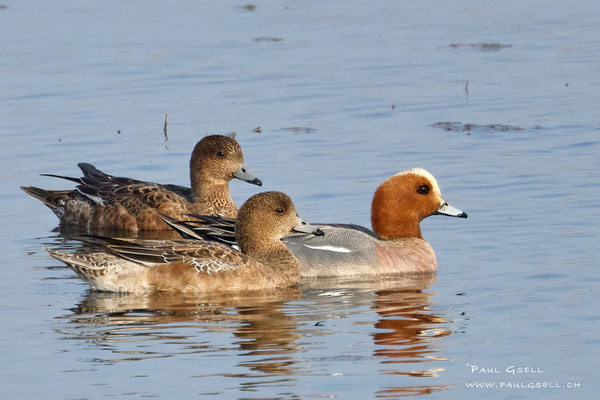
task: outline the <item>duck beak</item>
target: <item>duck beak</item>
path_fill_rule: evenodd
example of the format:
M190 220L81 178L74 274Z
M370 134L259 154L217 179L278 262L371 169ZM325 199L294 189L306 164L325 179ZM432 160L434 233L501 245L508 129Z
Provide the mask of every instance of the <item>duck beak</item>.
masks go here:
M444 200L442 200L441 205L434 213L434 215L442 215L455 217L462 218L466 218L468 217L467 213L464 212L450 205Z
M246 168L243 164L239 164L237 171L233 173L233 177L249 183L254 184L260 186L262 186L262 181L258 178L252 174L248 172Z
M324 232L320 229L316 227L309 224L305 221L299 217L297 217L297 224L292 229L292 231L300 233L307 233L312 234L316 236L323 236Z

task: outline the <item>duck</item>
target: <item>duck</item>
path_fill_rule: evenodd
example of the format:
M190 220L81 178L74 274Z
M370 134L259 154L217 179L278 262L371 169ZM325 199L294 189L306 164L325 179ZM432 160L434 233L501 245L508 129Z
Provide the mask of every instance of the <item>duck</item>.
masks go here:
M51 256L69 266L95 290L103 291L137 293L161 292L202 293L273 289L295 286L300 278L300 263L280 239L292 232L316 235L323 235L321 231L300 218L290 197L282 192L263 192L250 197L241 207L235 221L236 237L240 252L218 242L179 239L175 240L123 239L104 237L92 237L94 243L103 245L103 251L77 254L58 250L47 249Z
M77 225L92 228L100 228L133 231L163 231L171 229L157 213L161 213L176 218L192 213L221 215L230 218L236 218L238 210L230 194L228 184L234 178L262 187L262 181L248 171L244 164L242 149L237 141L231 137L220 135L210 135L201 139L194 147L190 161L190 174L191 188L170 184L162 184L109 175L86 163L77 164L85 176L78 178L49 174L42 175L69 180L78 184L75 190L46 190L31 186L20 187L24 192L41 201L53 211L63 224Z
M437 259L433 248L423 237L420 227L420 221L432 215L441 215L467 219L468 214L447 203L442 196L438 183L431 173L422 168L414 168L397 173L390 177L376 188L371 205L371 229L356 224L312 224L323 231L324 235L316 237L295 233L285 236L282 240L289 250L300 260L302 277L322 277L364 275L377 275L401 273L429 273L437 271ZM184 237L216 241L235 247L235 226L230 219L208 215L193 215L180 222L170 218L163 219Z

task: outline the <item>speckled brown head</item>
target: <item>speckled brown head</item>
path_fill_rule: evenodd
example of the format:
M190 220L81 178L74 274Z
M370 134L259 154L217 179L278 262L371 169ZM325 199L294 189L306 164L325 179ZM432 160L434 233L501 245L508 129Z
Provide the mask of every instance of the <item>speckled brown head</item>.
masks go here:
M377 188L373 198L371 209L371 219L373 231L382 239L392 239L416 237L421 238L422 236L419 224L424 218L434 214L438 214L466 218L467 214L448 205L443 199L438 183L430 173L420 168L404 171L390 177Z
M249 254L270 252L280 248L286 249L280 239L291 232L298 223L298 216L294 205L290 197L283 193L274 191L260 193L251 197L243 204L238 213L235 228L237 241L243 253Z
M193 150L190 162L190 173L192 192L199 193L202 185L225 185L234 178L237 178L260 186L262 183L259 179L246 171L244 164L242 149L235 139L227 136L217 135L211 135L205 137L197 143Z

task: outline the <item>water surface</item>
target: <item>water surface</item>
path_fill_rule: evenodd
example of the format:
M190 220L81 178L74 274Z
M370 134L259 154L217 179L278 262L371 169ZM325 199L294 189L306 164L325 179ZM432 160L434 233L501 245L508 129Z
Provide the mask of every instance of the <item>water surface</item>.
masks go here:
M423 395L440 398L593 398L600 388L596 356L599 347L598 204L600 69L600 11L595 2L397 2L253 2L254 8L243 2L131 2L6 1L0 11L0 161L0 248L4 257L0 283L2 326L0 379L4 397L70 399L115 397L314 398L394 398ZM266 183L261 190L282 190L291 195L305 220L369 224L370 198L377 184L400 170L420 166L436 175L447 201L470 214L467 221L433 216L422 223L423 232L438 254L439 272L426 278L397 277L384 279L306 280L297 288L252 296L189 297L166 295L131 296L90 292L71 270L49 257L42 247L74 248L80 246L55 230L58 221L49 210L17 189L21 185L67 189L69 182L37 176L41 173L77 175L76 162L87 161L112 174L187 186L189 152L205 133L235 133L244 150L246 166ZM257 191L257 187L234 181L230 186L238 204ZM527 388L535 383L576 384L577 388ZM530 372L512 375L509 366L531 367ZM469 388L471 382L496 384L491 388ZM168 142L162 129L168 112Z

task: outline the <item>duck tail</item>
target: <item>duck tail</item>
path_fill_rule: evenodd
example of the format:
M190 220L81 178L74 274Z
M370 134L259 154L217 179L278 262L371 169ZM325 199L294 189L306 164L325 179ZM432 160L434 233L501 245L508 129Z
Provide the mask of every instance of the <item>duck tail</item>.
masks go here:
M122 285L120 278L129 271L135 270L134 273L138 273L145 268L140 265L135 265L129 268L123 264L125 260L112 254L102 252L79 254L66 252L44 248L52 257L68 265L79 277L90 285L94 289L104 291L120 292L132 291Z
M90 255L84 254L69 253L67 252L45 248L46 251L54 258L66 264L76 271L78 274L82 274L88 276L92 274L88 271L95 270L100 270L102 269L98 263L94 261L93 257L90 257Z
M91 284L96 281L98 277L106 274L108 269L106 264L100 261L96 255L100 253L82 254L71 253L45 248L52 257L68 265L83 280Z
M65 210L65 204L73 193L73 190L46 190L31 186L21 186L21 188L24 192L41 201L53 211L59 218L63 217Z
M77 183L79 184L82 183L80 178L76 178L59 175L53 174L40 174L40 176L51 177L62 179Z

